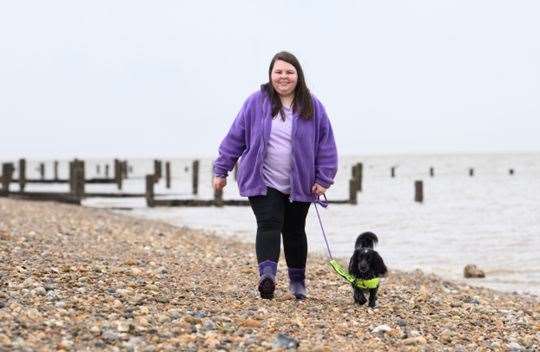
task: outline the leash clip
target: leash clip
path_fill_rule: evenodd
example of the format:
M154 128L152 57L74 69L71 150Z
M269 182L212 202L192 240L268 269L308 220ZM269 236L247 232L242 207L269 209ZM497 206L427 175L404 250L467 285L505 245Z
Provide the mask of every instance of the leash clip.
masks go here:
M316 201L314 202L324 208L327 208L328 206L328 201L325 194L322 194L322 195L324 198L324 200L322 200L320 199L320 195L318 196Z

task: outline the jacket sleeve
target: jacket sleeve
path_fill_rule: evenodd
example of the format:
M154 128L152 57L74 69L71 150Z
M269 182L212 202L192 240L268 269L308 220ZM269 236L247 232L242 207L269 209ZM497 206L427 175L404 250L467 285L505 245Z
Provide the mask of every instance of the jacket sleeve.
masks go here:
M334 179L337 172L338 164L337 150L334 138L332 127L324 108L322 108L322 115L319 124L319 135L318 144L316 149L315 162L315 182L323 187L328 188L334 183Z
M219 156L215 161L213 167L213 172L215 176L223 177L224 178L228 176L228 172L232 170L236 162L246 148L245 127L246 116L249 106L248 101L246 101L234 121L227 134L221 143L218 150Z

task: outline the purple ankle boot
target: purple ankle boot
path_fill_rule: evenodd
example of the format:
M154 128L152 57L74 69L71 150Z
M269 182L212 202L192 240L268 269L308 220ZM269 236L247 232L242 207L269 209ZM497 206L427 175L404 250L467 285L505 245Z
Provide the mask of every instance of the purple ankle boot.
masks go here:
M272 299L274 296L274 292L276 284L277 263L271 260L267 260L259 263L259 269L260 277L258 287L260 294L261 298L266 299Z
M306 298L306 293L307 293L305 285L305 268L288 268L288 273L290 281L289 284L289 289L292 294L298 299L302 299Z

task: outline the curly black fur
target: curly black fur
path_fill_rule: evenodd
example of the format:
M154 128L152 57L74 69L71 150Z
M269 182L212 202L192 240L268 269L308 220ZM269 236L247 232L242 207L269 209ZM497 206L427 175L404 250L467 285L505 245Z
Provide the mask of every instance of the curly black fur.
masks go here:
M384 276L387 272L387 268L381 256L373 249L374 245L378 243L378 238L373 232L364 232L357 237L355 244L355 249L349 263L349 273L360 279L370 279ZM367 302L362 289L358 288L353 285L355 303L362 305ZM369 293L369 306L373 308L376 306L376 303L378 287L373 289L368 289Z

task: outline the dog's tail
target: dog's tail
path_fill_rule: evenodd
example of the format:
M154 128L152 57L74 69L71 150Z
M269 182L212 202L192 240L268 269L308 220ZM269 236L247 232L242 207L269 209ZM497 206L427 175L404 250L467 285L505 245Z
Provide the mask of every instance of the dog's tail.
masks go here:
M378 243L378 239L376 235L374 233L370 232L364 232L357 237L355 245L355 248L367 247L373 249L374 245Z

